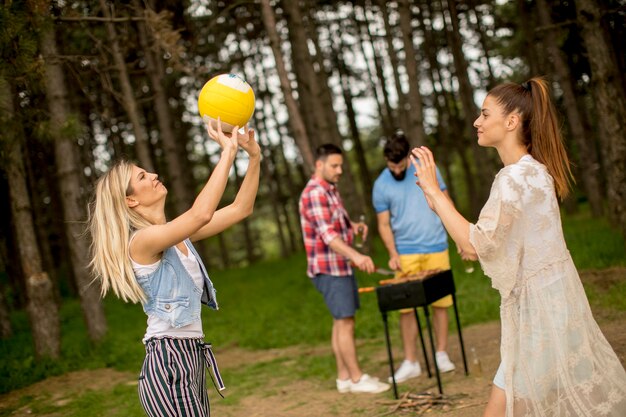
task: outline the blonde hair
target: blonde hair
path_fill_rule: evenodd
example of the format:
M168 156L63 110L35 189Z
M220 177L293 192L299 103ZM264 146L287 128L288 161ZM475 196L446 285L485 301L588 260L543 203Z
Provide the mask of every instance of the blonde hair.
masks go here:
M570 192L571 183L575 182L571 171L569 159L565 148L559 127L557 113L550 96L549 88L547 83L542 77L534 77L522 84L506 83L498 85L488 92L488 96L493 96L504 108L505 115L519 110L522 118L522 142L526 147L529 153L538 161L545 165L548 171L554 180L556 193L562 200L566 198Z
M136 280L130 259L129 247L132 230L136 230L149 226L149 222L134 211L129 208L126 202L126 196L133 192L130 186L133 164L127 161L123 160L118 162L97 181L93 200L90 204L89 217L89 231L91 235L91 260L89 265L97 279L101 280L101 294L103 298L111 290L121 299L135 303L145 301L146 297L141 287Z

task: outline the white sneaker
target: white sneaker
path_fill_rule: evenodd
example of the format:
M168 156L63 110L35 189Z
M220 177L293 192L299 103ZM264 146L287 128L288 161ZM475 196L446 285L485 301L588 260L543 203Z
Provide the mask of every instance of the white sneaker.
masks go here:
M443 373L448 372L455 370L455 366L450 360L446 352L444 351L439 351L437 352L436 353L436 360L439 371Z
M355 383L351 382L350 392L355 393L380 393L386 391L390 388L390 385L379 381L377 378L373 378L366 374L362 374L362 375L359 381Z
M395 372L395 377L396 383L400 383L405 381L409 379L415 378L421 375L421 367L418 361L414 363L407 360L404 360L399 368ZM392 384L392 377L388 377L388 381Z
M352 383L352 382L349 378L345 380L336 379L336 386L339 393L347 393L351 391Z

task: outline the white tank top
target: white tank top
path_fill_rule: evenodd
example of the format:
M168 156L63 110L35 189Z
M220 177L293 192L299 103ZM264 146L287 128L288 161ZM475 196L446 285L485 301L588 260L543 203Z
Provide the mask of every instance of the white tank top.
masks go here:
M151 338L156 337L194 338L204 337L201 319L189 325L178 328L173 327L167 322L153 315L148 315L146 332L142 340L144 343ZM195 284L199 288L203 288L204 283L203 276L198 261L186 243L184 243L187 248L188 255L186 257L176 246L175 249L178 256L186 270L192 278ZM150 274L156 270L160 263L160 260L150 265L143 265L136 262L130 258L134 272L136 276L142 276Z

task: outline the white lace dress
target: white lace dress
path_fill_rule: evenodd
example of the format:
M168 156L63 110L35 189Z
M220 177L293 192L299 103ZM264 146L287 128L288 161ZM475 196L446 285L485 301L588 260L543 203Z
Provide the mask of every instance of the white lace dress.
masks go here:
M543 165L527 155L514 164L505 167L498 173L492 187L490 196L475 225L470 225L470 240L477 252L482 268L501 295L501 321L502 329L501 354L507 402L506 417L555 417L559 416L596 417L626 417L626 372L593 318L583 287L564 240L553 180Z

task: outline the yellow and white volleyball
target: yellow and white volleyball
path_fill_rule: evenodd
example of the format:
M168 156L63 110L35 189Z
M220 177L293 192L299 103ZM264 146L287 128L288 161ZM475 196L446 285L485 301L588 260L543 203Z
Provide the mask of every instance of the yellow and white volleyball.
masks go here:
M218 116L220 118L222 126L223 132L231 132L234 126L242 127L248 123L254 111L255 105L255 98L254 91L247 82L240 77L234 74L221 74L210 79L203 87L200 92L198 99L198 107L200 115L206 124L211 123L215 129Z

